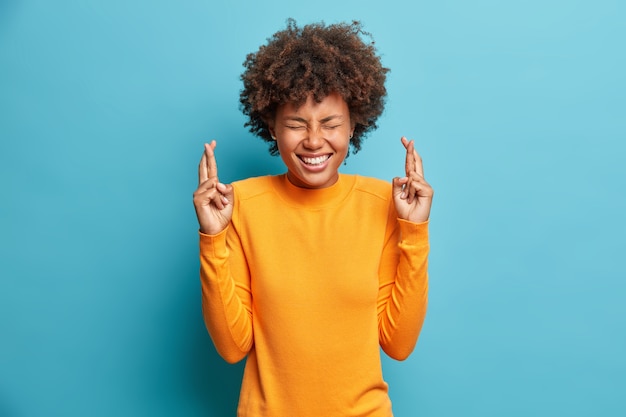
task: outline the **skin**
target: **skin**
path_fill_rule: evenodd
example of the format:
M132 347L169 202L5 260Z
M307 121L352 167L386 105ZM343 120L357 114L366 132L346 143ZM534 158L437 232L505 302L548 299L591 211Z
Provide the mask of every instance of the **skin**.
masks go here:
M306 188L324 188L333 185L338 179L338 170L349 150L349 140L354 127L350 119L348 104L338 94L331 94L317 104L310 97L306 103L297 108L290 103L279 106L274 120L268 122L271 134L275 137L281 157L287 168L287 178L296 186ZM220 233L227 227L232 217L234 194L233 187L219 182L217 166L215 155L216 140L204 145L204 151L199 166L199 185L193 196L194 204L201 232L206 234L213 235ZM405 176L394 178L392 182L393 199L399 218L416 223L428 221L434 193L431 187L424 178L423 164L421 158L414 148L414 141L402 136L401 142L406 151L404 167ZM320 157L324 162L320 164L304 163L307 158Z

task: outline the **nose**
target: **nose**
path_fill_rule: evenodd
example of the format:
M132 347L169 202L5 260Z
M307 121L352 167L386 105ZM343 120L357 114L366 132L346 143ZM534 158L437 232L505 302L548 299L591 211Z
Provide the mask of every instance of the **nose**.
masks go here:
M325 139L324 138L321 129L309 129L307 132L307 137L303 143L304 147L311 150L315 150L323 147Z

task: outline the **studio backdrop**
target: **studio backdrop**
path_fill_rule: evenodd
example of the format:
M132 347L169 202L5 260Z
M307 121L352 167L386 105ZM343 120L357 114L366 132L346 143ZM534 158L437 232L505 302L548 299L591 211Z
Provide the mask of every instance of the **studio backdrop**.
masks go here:
M415 351L405 362L382 361L397 417L626 416L626 271L622 255L625 248L626 60L624 50L626 8L621 0L579 1L327 1L84 1L2 0L0 8L0 417L234 416L243 364L228 365L216 354L201 317L197 225L191 201L204 142L216 139L220 179L224 182L285 171L280 159L269 155L266 144L246 131L238 103L243 60L292 17L300 24L359 20L372 35L385 66L389 67L387 108L360 153L350 156L341 170L390 180L403 173L402 134L415 140L435 195L431 219L430 294L428 315Z

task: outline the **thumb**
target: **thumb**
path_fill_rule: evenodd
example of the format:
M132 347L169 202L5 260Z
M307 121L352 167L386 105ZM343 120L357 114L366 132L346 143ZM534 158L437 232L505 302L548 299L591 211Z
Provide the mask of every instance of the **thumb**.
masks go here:
M401 177L394 177L392 181L392 192L394 196L398 196L399 195L402 197L404 183L405 185L408 179L405 177L399 178Z
M230 204L234 201L234 189L232 185L228 184L218 183L216 187L219 192L227 199Z

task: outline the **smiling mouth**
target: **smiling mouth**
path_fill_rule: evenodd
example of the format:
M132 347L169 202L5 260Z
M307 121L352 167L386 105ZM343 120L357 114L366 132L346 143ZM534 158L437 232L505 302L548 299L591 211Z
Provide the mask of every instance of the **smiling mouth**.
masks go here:
M332 154L326 154L328 155L323 155L315 157L309 157L299 156L299 159L305 163L307 165L315 166L320 165L321 165L331 158Z

